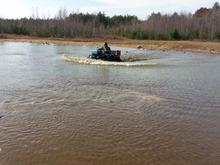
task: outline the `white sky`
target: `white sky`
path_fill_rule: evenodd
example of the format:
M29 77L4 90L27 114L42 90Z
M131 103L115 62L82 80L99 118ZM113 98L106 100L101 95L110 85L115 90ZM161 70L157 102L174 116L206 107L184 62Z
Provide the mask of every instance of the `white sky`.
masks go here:
M126 15L126 14L135 15L142 19L147 18L152 12L156 12L161 11L159 12L171 14L175 11L180 12L195 12L198 8L203 7L212 7L215 1L220 3L220 0L80 0L22 0L0 0L0 17L5 18L15 18L28 17L28 19L37 8L40 17L44 16L49 17L47 16L53 17L57 12L61 8L66 8L69 12L76 11L85 13L87 12L92 13L96 13L100 11L110 16L119 14Z

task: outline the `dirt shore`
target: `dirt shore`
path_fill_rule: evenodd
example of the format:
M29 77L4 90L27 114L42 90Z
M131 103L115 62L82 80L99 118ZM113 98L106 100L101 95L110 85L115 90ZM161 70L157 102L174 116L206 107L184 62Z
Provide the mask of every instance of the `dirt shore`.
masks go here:
M154 50L159 50L166 51L173 50L187 52L204 53L212 55L220 55L220 42L216 42L194 41L163 41L141 40L134 40L123 38L107 37L109 38L44 38L28 36L16 35L0 35L0 41L5 41L26 42L31 42L35 43L48 44L52 43L57 44L66 44L71 45L75 44L97 45L95 46L101 45L106 41L111 45L127 47L141 47Z

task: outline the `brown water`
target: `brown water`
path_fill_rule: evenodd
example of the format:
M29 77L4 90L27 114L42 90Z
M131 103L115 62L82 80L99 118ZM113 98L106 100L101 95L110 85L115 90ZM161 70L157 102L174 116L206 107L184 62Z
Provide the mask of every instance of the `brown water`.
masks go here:
M148 56L154 59L150 61L158 64L154 66L130 67L118 66L82 65L64 61L61 54L71 54L85 56L94 47L84 46L67 46L43 45L24 43L0 42L0 117L0 161L0 165L43 165L96 164L105 165L120 164L124 165L143 164L209 164L216 165L220 164L220 56L211 56L199 54L172 52L147 51Z

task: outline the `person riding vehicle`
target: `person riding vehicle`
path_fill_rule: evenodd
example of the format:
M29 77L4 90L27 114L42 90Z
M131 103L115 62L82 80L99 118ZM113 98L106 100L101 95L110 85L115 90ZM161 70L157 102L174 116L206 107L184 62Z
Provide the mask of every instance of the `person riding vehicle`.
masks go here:
M102 53L104 54L111 54L111 49L108 45L107 42L105 42L103 47L98 49L104 52Z
M95 51L91 51L93 52L89 55L89 58L95 59L99 59L109 61L115 61L119 62L121 61L120 57L121 51L117 50L118 51L114 50L112 51L110 47L108 45L106 41L103 46L104 47L99 48Z

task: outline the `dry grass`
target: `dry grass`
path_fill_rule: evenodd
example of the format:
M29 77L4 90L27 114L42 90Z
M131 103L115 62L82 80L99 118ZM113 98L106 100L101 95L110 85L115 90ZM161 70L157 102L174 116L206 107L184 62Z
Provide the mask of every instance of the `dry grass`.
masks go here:
M188 52L207 53L207 54L216 55L220 55L220 43L218 42L193 41L163 41L141 40L134 40L123 38L118 37L96 38L45 38L17 35L0 35L0 41L10 41L27 42L40 43L47 44L51 43L58 44L69 44L67 45L76 44L83 44L100 45L107 41L110 45L122 46L129 47L136 47L140 46L144 48L156 50L160 50L164 51L173 50Z

